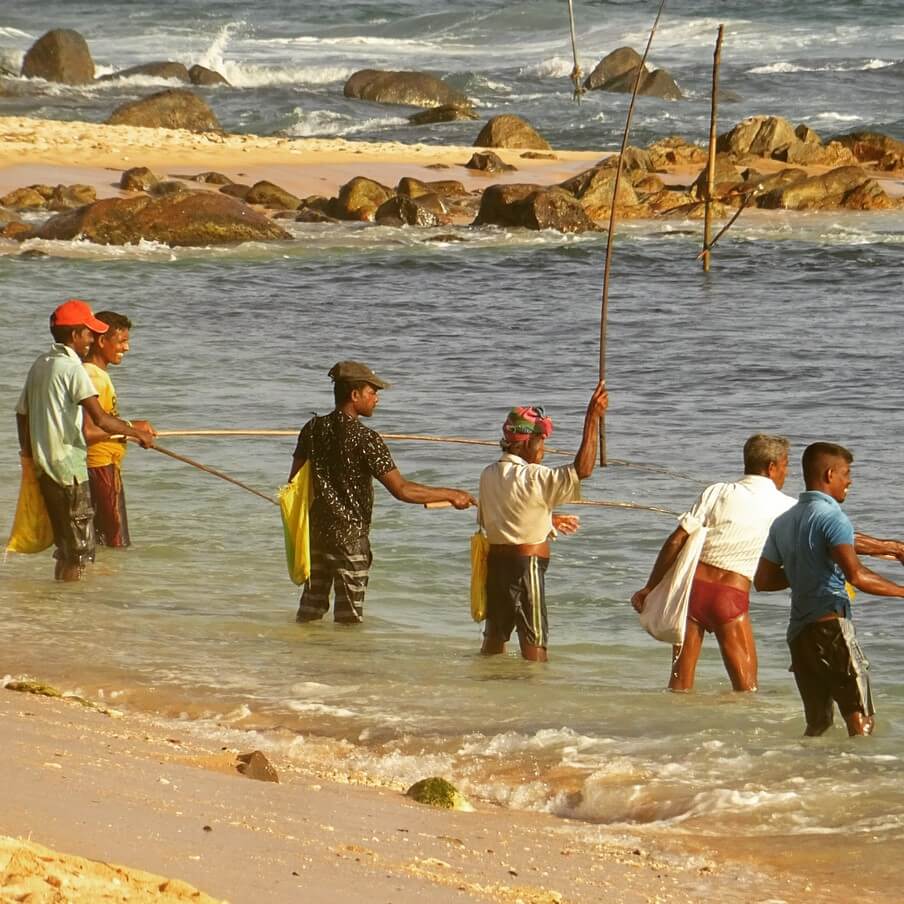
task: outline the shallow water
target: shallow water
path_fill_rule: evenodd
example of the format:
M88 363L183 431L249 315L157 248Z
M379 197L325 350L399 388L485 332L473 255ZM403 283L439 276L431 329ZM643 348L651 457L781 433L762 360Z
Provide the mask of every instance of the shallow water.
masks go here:
M549 576L552 662L545 666L477 656L480 629L467 618L467 547L474 516L399 505L378 488L373 539L376 555L364 626L295 625L296 591L286 578L279 521L271 505L154 452L132 449L125 464L134 549L101 552L88 584L54 585L49 557L13 557L0 568L0 674L28 672L71 690L183 720L183 728L276 749L311 765L402 784L441 771L484 799L578 818L609 837L680 837L781 862L790 848L809 864L841 853L878 851L889 872L900 862L904 807L900 750L904 729L904 611L894 602L858 598L857 623L874 671L880 731L868 741L849 741L839 727L824 739L804 742L799 702L786 668L787 595L756 595L753 612L760 653L760 694L733 696L712 643L706 645L694 695L664 694L669 652L641 633L626 600L642 584L673 519L653 512L582 508L582 532L557 544ZM297 428L313 413L331 408L327 369L341 357L361 358L392 380L372 425L387 432L495 437L510 404L543 403L556 421L555 446L575 448L586 398L595 381L603 244L599 237L457 229L458 242L429 241L443 231L291 224L298 241L211 250L37 242L0 250L0 327L8 350L0 364L0 393L9 416L0 420L0 512L11 514L18 482L13 407L28 367L47 342L46 315L62 298L79 295L134 319L133 350L114 375L124 411L164 429L227 427ZM855 450L855 483L846 506L858 527L880 536L901 535L901 273L904 215L745 215L720 244L712 274L698 271L699 223L621 225L609 303L610 456L679 471L700 481L615 465L588 481L586 497L686 509L704 481L738 476L742 441L755 430L785 433L798 452L816 438L836 439ZM329 6L264 3L179 7L108 3L104 15L66 3L0 15L0 45L21 51L50 24L80 26L107 69L165 55L222 67L238 87L211 92L214 105L227 128L300 133L322 110L323 134L344 134L346 114L358 138L404 138L410 134L382 107L375 123L341 97L342 79L361 65L427 64L451 75L490 112L525 111L558 146L612 146L620 136L624 98L595 94L577 111L568 104L567 35L558 4L416 5L393 1ZM823 4L816 22L808 4L723 4L730 45L723 84L758 100L737 113L780 112L823 128L866 125L900 134L900 13L893 4ZM700 95L686 104L642 103L635 138L704 134L710 41L716 24L702 5L687 3L666 18L653 55ZM164 444L272 494L288 472L294 440L290 438L172 438ZM149 89L145 84L74 91L19 84L20 95L0 100L0 111L99 120L120 100ZM391 446L405 475L415 480L474 488L493 449L399 442ZM636 4L575 4L579 20L607 19L603 49L642 41L651 11ZM417 134L417 140L470 141L474 126L453 125ZM590 63L596 39L582 31L582 55ZM877 569L898 578L901 567L881 562Z

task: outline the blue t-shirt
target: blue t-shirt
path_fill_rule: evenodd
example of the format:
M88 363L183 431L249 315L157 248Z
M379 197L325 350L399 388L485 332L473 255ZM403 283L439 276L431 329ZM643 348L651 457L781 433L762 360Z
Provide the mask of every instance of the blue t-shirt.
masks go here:
M787 636L789 641L808 624L833 613L846 618L851 618L850 600L845 585L844 573L831 556L832 548L842 545L854 545L854 529L838 502L828 495L819 491L806 491L800 494L798 503L773 522L762 555L767 560L783 567L791 588L791 612Z

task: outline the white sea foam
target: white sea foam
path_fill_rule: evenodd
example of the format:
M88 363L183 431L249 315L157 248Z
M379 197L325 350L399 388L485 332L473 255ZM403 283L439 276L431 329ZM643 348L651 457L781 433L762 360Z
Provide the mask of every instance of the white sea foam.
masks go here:
M535 76L541 78L551 78L568 77L572 71L573 65L573 61L563 57L556 56L542 61L536 64L524 67L520 70L519 75Z
M359 120L347 115L327 110L304 111L296 107L291 113L299 120L285 130L286 134L293 137L338 137L356 134L367 131L375 131L392 126L407 125L407 120L400 117L376 117Z
M894 61L887 61L879 59L871 59L863 63L853 65L842 63L830 64L818 66L808 66L784 61L755 67L747 70L748 74L770 74L802 72L836 71L840 72L851 71L861 71L882 69L894 65Z
M0 37L21 38L30 40L34 40L36 36L16 28L7 26L0 26Z
M314 702L287 701L286 705L288 709L298 713L309 713L330 716L344 719L357 717L358 713L343 707L333 706L327 704Z

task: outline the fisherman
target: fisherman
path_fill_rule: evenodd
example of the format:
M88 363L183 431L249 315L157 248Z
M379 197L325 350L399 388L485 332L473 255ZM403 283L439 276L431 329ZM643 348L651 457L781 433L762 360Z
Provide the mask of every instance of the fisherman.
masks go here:
M604 381L595 387L586 411L581 444L573 463L553 468L543 465L545 441L552 433L552 421L541 408L532 406L512 408L503 424L502 457L483 471L480 482L479 520L489 541L486 626L481 652L485 655L502 654L513 630L517 631L522 657L532 661L547 661L548 622L545 595L545 577L550 555L550 538L559 530L568 535L578 530L578 518L553 513L554 506L579 499L581 481L592 475L597 447L599 420L609 404Z
M744 477L734 482L713 484L705 489L688 512L680 516L678 524L661 548L645 586L633 595L631 602L637 612L642 612L648 595L661 581L674 563L691 533L705 525L708 530L693 578L683 645L673 647L671 671L668 686L671 691L688 691L693 688L696 668L706 631L714 634L733 688L737 691L754 691L757 687L757 653L749 613L749 591L769 529L774 519L794 505L794 499L781 491L787 477L789 441L783 437L757 434L748 438L743 447Z
M88 443L87 464L92 503L95 511L94 520L96 539L99 544L110 547L126 547L131 546L121 470L121 464L127 448L125 439L112 439L111 435L95 427L90 418L85 424L85 432ZM94 332L94 340L85 358L85 367L98 394L98 401L106 413L119 417L117 394L108 371L109 366L119 366L125 354L129 352L132 323L126 316L110 311L101 311L94 317L108 326L106 332ZM135 428L156 434L152 426L146 420L128 422Z
M109 434L120 434L135 437L145 449L154 445L154 434L105 412L98 401L98 394L81 362L93 343L95 333L104 334L108 329L107 324L95 318L88 302L70 299L56 308L49 320L54 342L49 352L40 355L31 367L16 408L20 455L34 459L40 487L52 525L55 547L55 579L74 582L80 579L87 564L95 559L95 539L87 469L87 446L83 430L83 410L99 428Z
M819 441L807 447L801 459L806 491L800 494L797 504L773 523L754 580L755 588L764 592L791 588L791 611L787 636L791 657L791 666L804 708L806 723L805 736L821 736L833 723L833 700L846 722L849 736L872 734L875 723L868 673L869 666L857 641L852 620L851 599L844 580L863 592L881 596L904 598L904 587L876 574L861 563L857 554L892 556L904 563L904 543L896 540L880 540L856 532L841 507L852 483L851 474L852 453L840 444Z
M334 621L349 624L361 622L372 556L369 538L373 501L373 477L380 481L396 499L409 503L447 502L461 510L477 503L465 490L425 486L405 479L400 472L380 434L362 424L360 418L370 418L379 401L379 392L391 385L359 361L339 361L328 373L334 384L335 409L328 415L311 419L301 428L289 477L290 481L306 462L311 462L313 498L310 510L311 546L311 573L300 598L297 622L319 620L328 612L331 588L335 590Z

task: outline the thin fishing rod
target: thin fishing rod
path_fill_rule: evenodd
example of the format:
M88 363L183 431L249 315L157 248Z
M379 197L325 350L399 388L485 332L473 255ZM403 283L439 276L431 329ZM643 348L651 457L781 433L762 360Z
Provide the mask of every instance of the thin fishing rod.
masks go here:
M606 377L606 356L608 305L608 295L613 244L617 212L618 193L633 112L641 79L644 73L647 58L666 0L661 0L660 5L635 77L618 159L612 199L606 247L601 304L599 352L599 379L605 383ZM601 415L599 424L600 466L607 467L605 415Z
M579 105L584 89L581 84L582 72L579 64L576 45L575 24L572 0L568 0L568 5L570 25L571 44L572 46L574 66L570 77L574 85L573 98Z

